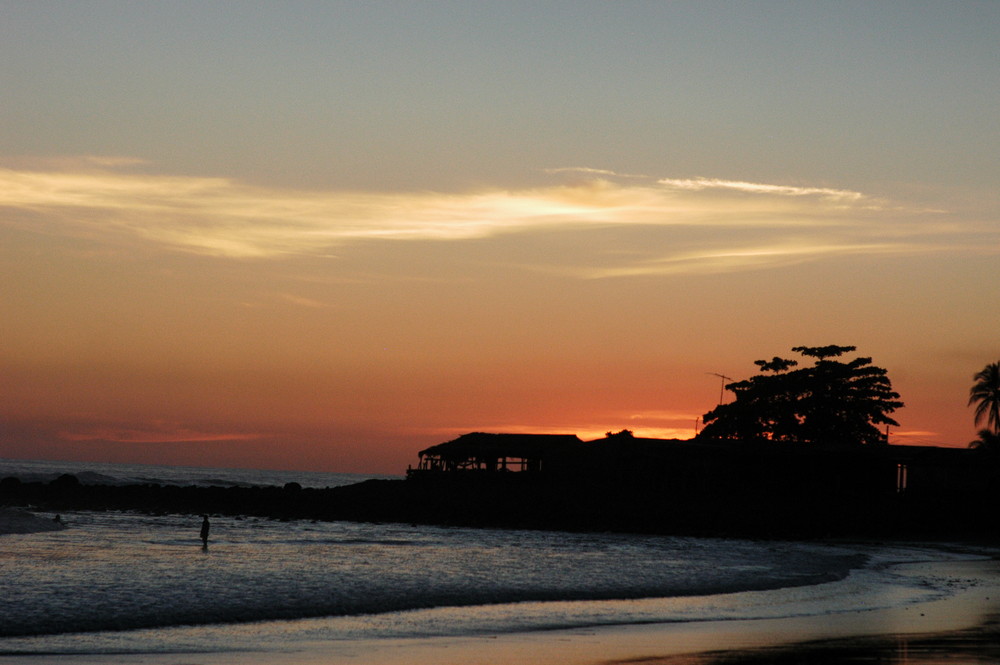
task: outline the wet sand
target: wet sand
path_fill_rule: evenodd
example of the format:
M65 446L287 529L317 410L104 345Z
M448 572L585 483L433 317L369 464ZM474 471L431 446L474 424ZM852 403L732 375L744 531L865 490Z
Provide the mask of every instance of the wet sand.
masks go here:
M320 662L400 665L407 663L450 665L482 665L511 662L520 665L748 665L771 663L850 663L931 664L1000 663L1000 561L972 561L947 564L949 572L976 582L950 599L914 605L903 609L848 612L834 615L768 620L744 620L604 627L469 639L371 645L372 649L340 654L338 658L288 661L311 664Z

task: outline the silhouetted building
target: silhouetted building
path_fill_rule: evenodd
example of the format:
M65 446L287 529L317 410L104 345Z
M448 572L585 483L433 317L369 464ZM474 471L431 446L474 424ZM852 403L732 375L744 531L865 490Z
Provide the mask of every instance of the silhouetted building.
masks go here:
M475 432L463 435L457 439L430 447L418 453L420 461L417 469L410 469L407 474L411 477L422 472L459 472L472 471L495 472L530 472L549 471L561 461L572 457L583 442L575 435L512 434Z
M814 444L761 442L747 443L731 440L674 440L639 438L625 432L586 442L573 435L518 434L473 432L419 451L419 466L408 470L408 478L501 476L510 471L551 479L647 483L660 486L671 493L773 493L777 495L878 496L916 492L920 494L982 492L996 488L999 464L989 462L982 453L966 449L914 446L821 446Z

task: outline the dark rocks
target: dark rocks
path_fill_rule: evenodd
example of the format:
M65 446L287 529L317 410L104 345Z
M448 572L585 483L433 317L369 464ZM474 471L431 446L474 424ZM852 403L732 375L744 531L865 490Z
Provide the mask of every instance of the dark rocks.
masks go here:
M67 475L47 484L6 479L0 481L0 505L29 506L58 513L73 510L125 510L159 514L173 513L265 517L280 520L337 520L581 531L608 531L706 536L806 539L831 537L994 540L998 531L995 517L987 521L969 505L989 505L988 497L933 493L853 492L838 488L827 489L805 482L737 482L734 477L717 478L715 482L682 482L681 477L660 474L559 476L527 473L468 473L395 480L370 480L347 486L319 489L289 483L283 487L214 487L142 485L82 485Z

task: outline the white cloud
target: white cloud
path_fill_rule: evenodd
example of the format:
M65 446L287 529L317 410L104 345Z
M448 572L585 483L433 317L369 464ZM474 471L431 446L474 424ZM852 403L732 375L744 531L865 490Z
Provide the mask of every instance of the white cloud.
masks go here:
M222 257L261 258L304 255L329 256L332 247L347 248L357 242L460 241L545 231L573 232L614 228L646 229L646 241L631 238L595 262L593 248L589 257L562 256L524 267L593 278L729 271L778 266L838 255L918 253L945 248L997 247L996 232L984 240L982 224L976 229L925 211L907 211L903 205L887 205L854 191L701 178L620 184L599 177L573 184L511 190L491 189L460 193L413 192L301 191L254 186L223 178L153 175L100 169L88 168L39 170L0 168L0 210L22 212L0 216L0 224L53 235L82 236L111 244L133 243ZM652 232L685 233L685 242L648 242ZM604 170L572 167L552 170L604 175ZM108 163L130 165L134 161L117 157Z
M551 168L543 169L543 172L550 174L576 173L585 175L640 179L648 179L649 176L638 174L625 174L616 172L612 170L587 167L559 167L557 168Z
M846 190L841 190L828 188L804 187L735 181L707 178L694 178L692 179L661 179L657 181L661 185L682 190L699 191L708 189L729 190L753 194L777 196L808 196L850 202L859 202L867 198L862 193Z
M785 266L840 255L878 255L926 253L932 249L922 246L874 241L868 243L846 244L802 244L794 242L784 242L776 239L775 244L768 246L749 246L740 248L724 249L707 248L693 251L681 251L651 260L639 261L623 266L582 270L580 275L592 278L687 274L709 274Z

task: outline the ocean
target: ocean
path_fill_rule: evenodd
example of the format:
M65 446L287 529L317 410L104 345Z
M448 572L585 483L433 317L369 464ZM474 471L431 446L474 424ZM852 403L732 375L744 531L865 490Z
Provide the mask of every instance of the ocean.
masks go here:
M64 474L74 475L83 484L123 485L134 484L153 484L187 486L282 486L290 482L297 482L303 487L325 488L350 484L373 478L399 478L403 476L347 473L246 469L215 468L134 464L116 464L89 462L16 460L0 458L0 479L7 477L16 477L24 481L49 482Z
M0 537L0 656L219 653L289 653L307 644L496 635L597 626L797 617L827 617L840 613L905 607L954 595L973 582L952 577L912 575L905 564L983 558L983 554L967 550L861 543L781 542L598 533L593 534L337 522L277 521L247 517L213 517L209 545L204 549L199 538L200 517L189 515L146 515L120 512L63 512L67 530ZM142 478L144 482L278 484L297 481L304 486L331 486L346 475L99 465L75 468L63 471L111 482ZM3 462L0 477L52 472L51 463Z

